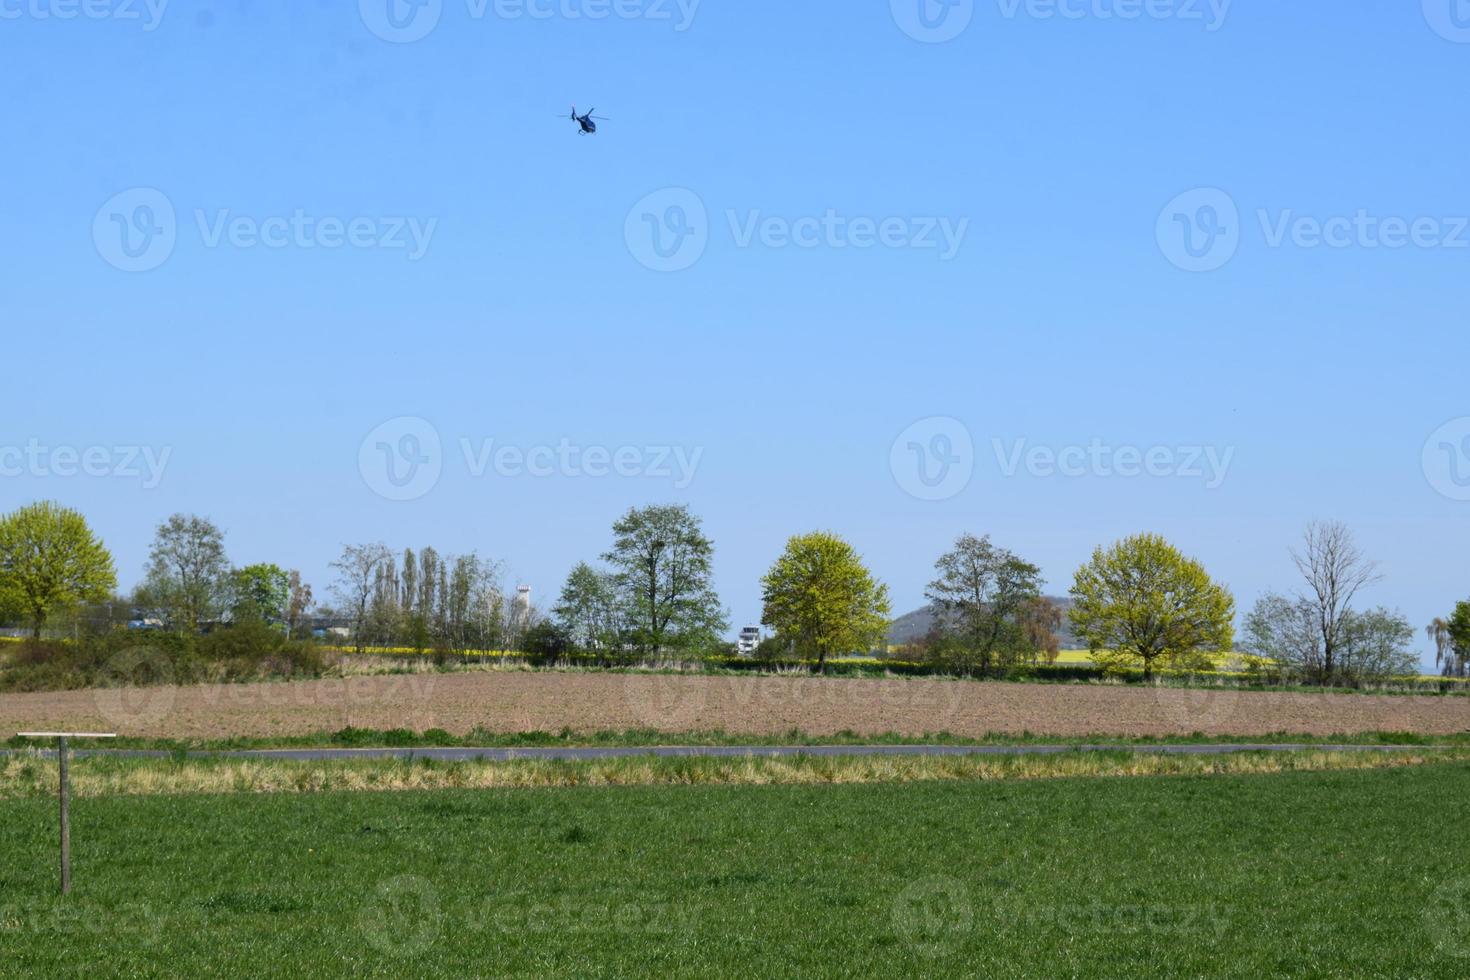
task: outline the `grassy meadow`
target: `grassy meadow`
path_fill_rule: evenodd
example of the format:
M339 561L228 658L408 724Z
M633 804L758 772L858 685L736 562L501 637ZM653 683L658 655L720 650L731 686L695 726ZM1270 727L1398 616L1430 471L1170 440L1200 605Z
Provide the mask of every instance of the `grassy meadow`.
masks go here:
M1461 977L1470 972L1470 857L1463 845L1464 800L1470 797L1470 763L1453 762L1388 769L1181 776L810 785L579 786L572 788L123 796L78 799L73 816L76 885L69 899L55 896L55 801L33 795L0 801L0 975L20 976L641 976L1226 976Z

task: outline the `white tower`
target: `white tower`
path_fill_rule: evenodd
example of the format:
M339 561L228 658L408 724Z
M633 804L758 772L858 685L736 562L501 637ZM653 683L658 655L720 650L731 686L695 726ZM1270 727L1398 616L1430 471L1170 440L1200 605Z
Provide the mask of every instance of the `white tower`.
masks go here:
M527 585L517 586L517 593L512 603L512 618L514 623L521 626L528 624L531 611L531 600L532 588Z

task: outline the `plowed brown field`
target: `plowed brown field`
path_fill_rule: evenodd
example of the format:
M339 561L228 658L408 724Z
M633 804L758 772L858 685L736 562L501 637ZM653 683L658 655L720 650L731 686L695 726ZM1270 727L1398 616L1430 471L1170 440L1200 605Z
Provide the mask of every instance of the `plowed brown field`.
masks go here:
M921 679L878 680L633 674L487 672L384 676L288 683L153 688L0 695L0 738L21 730L106 730L129 736L203 738L303 735L349 727L443 729L462 735L478 727L497 732L574 730L588 732L650 728L667 732L716 731L770 736L795 729L818 736L850 730L865 735L947 733L965 737L1024 732L1062 736L1205 734L1250 736L1281 732L1322 735L1391 730L1441 734L1470 731L1470 697L1384 696L962 682Z

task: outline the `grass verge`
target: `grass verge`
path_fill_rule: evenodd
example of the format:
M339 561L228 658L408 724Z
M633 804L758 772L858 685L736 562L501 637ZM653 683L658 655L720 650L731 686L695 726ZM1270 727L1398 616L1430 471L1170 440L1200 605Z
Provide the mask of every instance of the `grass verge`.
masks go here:
M1035 780L1086 777L1206 776L1400 768L1435 763L1470 762L1470 748L1395 752L1251 752L1211 756L1162 755L1124 750L1039 756L817 757L664 758L645 756L590 760L443 761L426 759L341 759L309 761L220 757L137 758L96 756L74 760L69 781L77 798L143 795L372 792L599 786L716 785L745 786ZM0 761L0 799L55 796L58 778L55 762L38 754L20 754Z

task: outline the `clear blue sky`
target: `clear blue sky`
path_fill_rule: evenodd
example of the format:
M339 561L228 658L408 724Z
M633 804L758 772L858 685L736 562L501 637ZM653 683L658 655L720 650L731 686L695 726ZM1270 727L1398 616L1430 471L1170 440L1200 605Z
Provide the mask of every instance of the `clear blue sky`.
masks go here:
M1452 477L1422 461L1430 433L1470 414L1465 378L1470 238L1453 219L1468 214L1470 19L1403 1L1230 3L1154 0L1161 16L1120 19L1111 0L1067 0L1068 18L1009 0L980 0L953 41L925 43L913 0L703 0L686 24L675 1L622 0L624 15L591 20L587 0L538 0L549 18L448 0L421 41L390 43L381 3L172 2L155 25L142 1L96 0L105 16L64 18L69 0L3 0L0 27L4 167L2 445L169 450L163 479L62 474L27 463L0 479L0 507L50 497L84 510L116 555L125 588L139 579L154 525L175 510L207 514L227 529L231 558L300 567L323 595L341 544L369 540L497 556L546 603L572 564L606 549L611 521L631 504L683 500L702 515L717 547L717 585L738 624L759 618L759 578L791 533L826 527L849 537L893 590L896 612L918 606L934 559L961 530L987 534L1040 564L1057 593L1095 545L1144 529L1164 533L1233 588L1243 611L1263 589L1295 586L1286 548L1311 518L1346 520L1388 577L1368 598L1404 610L1417 628L1470 594L1470 508ZM673 446L703 450L692 483L659 476L473 475L459 444ZM1234 452L1219 487L1187 477L1062 476L997 460L992 439L1006 446L1205 447ZM929 218L967 224L958 250L780 245L766 233L743 238L752 218L821 218L831 212L918 233ZM374 427L399 416L427 419L441 438L439 481L413 501L385 500L359 453ZM931 416L958 419L973 442L968 478L931 501L890 458L900 432ZM398 248L250 244L249 229L299 212L310 219L368 219L375 240L403 217L434 226L422 257ZM683 271L657 272L637 202L666 188L688 188L706 210L701 255ZM1340 247L1313 246L1309 226L1271 244L1280 220L1359 215L1433 222L1420 245L1392 248L1357 230ZM130 273L115 220L161 228L134 188L156 188L176 215L158 267ZM1200 234L1225 221L1225 265L1199 273L1167 231L1183 219ZM1219 213L1165 206L1198 187L1223 190L1239 217ZM570 102L609 117L595 137L576 135ZM247 218L245 239L213 238L221 215ZM666 195L648 213L678 223Z

